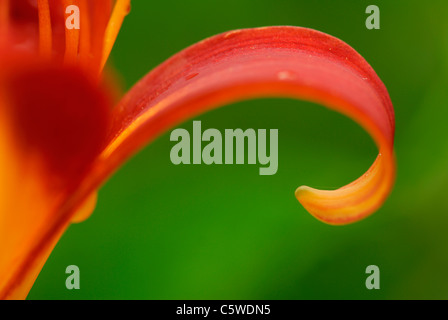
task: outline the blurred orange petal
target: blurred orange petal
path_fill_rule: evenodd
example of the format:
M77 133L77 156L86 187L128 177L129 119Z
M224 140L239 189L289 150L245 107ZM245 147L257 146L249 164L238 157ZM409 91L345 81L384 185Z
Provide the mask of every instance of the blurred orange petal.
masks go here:
M110 116L110 104L108 96L98 84L78 69L57 67L43 63L27 63L20 59L20 65L15 64L14 60L7 63L2 59L2 72L0 76L0 111L1 115L0 168L2 175L0 206L0 292L0 298L24 298L55 243L67 226L68 222L58 225L57 229L52 229L54 221L59 219L69 198L89 172L93 161L103 149ZM78 203L71 208L73 213L82 209L82 203Z

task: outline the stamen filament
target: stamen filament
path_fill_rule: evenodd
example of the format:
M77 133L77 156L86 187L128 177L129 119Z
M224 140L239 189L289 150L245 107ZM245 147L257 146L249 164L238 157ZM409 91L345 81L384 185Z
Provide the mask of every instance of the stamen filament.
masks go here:
M64 61L67 64L75 64L77 61L79 46L80 30L75 28L76 29L70 29L66 26L65 30L66 43ZM64 0L64 9L73 4L78 5L75 0Z
M44 57L50 58L52 53L52 31L50 11L48 0L37 0L38 7L39 25L39 46L41 55Z
M89 6L86 0L80 0L80 12L82 13L80 18L81 20L80 41L79 46L79 60L81 65L86 68L89 66L91 50L91 30L90 13Z
M91 8L92 16L96 18L91 20L91 44L92 58L90 68L95 75L99 74L99 66L101 62L102 58L102 54L104 42L104 37L105 31L111 16L112 10L112 0L97 0L93 2L89 0L90 10Z
M117 0L110 19L105 32L104 39L104 43L101 61L100 66L100 72L102 71L105 65L110 54L123 22L125 16L129 13L130 7L130 0Z

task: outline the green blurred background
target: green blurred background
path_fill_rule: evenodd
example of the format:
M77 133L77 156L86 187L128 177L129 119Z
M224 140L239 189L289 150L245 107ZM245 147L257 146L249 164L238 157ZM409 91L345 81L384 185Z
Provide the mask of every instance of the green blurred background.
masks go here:
M357 178L370 166L378 152L369 136L357 125L343 116L311 103L282 99L257 100L239 103L200 116L203 128L279 129L279 170L275 176L258 176L258 165L172 165L169 156L171 146L168 132L146 148L124 166L101 190L97 209L90 219L83 223L71 226L56 247L32 289L30 299L448 299L448 125L448 1L370 1L228 0L158 1L134 0L131 13L126 20L114 49L111 62L121 75L124 88L128 88L151 69L178 51L204 38L232 29L274 25L292 25L310 27L340 38L356 49L374 68L389 90L396 112L396 149L398 164L397 181L392 195L378 212L364 221L343 227L328 226L314 219L300 205L294 197L295 188L303 184L321 188L337 188ZM72 263L80 267L82 289L69 291L65 286L65 268ZM381 30L366 30L365 10L368 4L377 4L381 11ZM381 290L367 290L365 268L377 264L381 271ZM181 126L191 131L192 122L188 121Z

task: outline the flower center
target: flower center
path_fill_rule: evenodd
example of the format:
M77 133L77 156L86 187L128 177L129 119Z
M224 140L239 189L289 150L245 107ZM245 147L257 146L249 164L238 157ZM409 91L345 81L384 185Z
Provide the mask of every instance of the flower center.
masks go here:
M32 7L34 11L35 22L38 26L37 51L40 57L54 61L61 61L65 64L72 65L79 65L97 77L102 73L125 17L130 12L130 0L37 0L25 1L21 0L16 3L10 0L0 0L0 31L11 29L14 25L14 19L16 15L17 7ZM77 22L75 27L68 28L68 20Z

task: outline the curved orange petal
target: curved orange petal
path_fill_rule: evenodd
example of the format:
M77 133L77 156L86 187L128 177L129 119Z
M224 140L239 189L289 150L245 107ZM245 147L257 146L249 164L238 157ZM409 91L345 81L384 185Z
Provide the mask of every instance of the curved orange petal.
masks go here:
M343 113L357 122L368 131L375 141L380 151L377 159L370 169L356 181L337 190L326 191L303 187L296 189L296 197L308 211L318 219L331 224L344 224L360 220L378 209L390 192L394 181L395 167L393 151L394 129L394 112L387 90L370 65L353 49L341 40L317 31L298 27L268 27L233 31L207 39L177 54L143 78L124 98L114 111L110 143L99 159L98 170L109 173L142 146L173 126L193 116L219 106L239 100L260 97L291 97L316 102Z
M70 185L69 194L53 211L57 213L49 223L39 231L35 243L30 244L24 259L20 260L7 283L0 284L0 297L10 297L21 292L21 285L30 283L30 266L38 268L62 231L72 219L83 218L84 214L75 215L76 211L121 164L146 144L171 127L193 116L224 104L248 98L279 96L290 97L314 101L345 114L356 121L370 133L381 151L378 158L369 170L356 181L338 190L326 191L300 187L296 192L299 201L317 218L328 223L341 224L356 221L375 211L383 202L392 188L395 172L395 165L393 153L394 117L392 105L386 89L374 71L360 55L345 43L331 36L309 29L293 27L271 27L233 31L210 38L188 48L171 58L147 75L130 91L113 111L106 147L95 161L78 172ZM94 108L92 100L84 105ZM46 154L52 154L52 146ZM54 157L60 157L58 150Z

